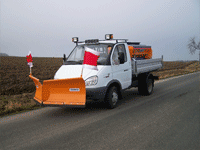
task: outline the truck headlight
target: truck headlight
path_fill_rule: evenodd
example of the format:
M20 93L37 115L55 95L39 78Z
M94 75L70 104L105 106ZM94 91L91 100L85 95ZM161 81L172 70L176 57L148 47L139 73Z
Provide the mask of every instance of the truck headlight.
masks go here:
M89 77L89 78L85 80L85 85L88 86L96 85L98 81L98 76L91 76L93 77Z

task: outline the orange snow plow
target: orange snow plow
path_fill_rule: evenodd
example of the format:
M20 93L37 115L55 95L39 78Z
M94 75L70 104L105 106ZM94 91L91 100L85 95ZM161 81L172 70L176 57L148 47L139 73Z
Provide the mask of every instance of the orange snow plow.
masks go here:
M38 81L40 80L36 78L31 75L28 76L34 81L36 88L35 96L34 98L36 102L42 105L47 106L61 106L80 107L85 107L86 99L86 95L85 82L82 77L67 79L59 79L45 80L43 81L43 85Z

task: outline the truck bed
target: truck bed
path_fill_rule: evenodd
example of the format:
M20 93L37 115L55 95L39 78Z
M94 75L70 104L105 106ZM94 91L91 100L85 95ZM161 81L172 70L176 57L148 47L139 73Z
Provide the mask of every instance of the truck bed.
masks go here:
M155 71L161 69L163 66L163 56L162 58L152 59L137 60L133 58L132 59L132 74L133 74L137 75L142 73Z

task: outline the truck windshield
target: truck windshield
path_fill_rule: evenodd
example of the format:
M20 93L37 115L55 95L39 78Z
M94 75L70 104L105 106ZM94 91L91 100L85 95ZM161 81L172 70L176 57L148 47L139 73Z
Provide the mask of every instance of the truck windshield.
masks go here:
M96 51L100 52L100 56L97 61L97 64L100 65L106 65L108 61L109 57L109 55L113 47L113 44L98 44L96 45L80 45L76 46L72 52L69 56L64 64L81 64L83 63L85 48L86 47L90 48Z

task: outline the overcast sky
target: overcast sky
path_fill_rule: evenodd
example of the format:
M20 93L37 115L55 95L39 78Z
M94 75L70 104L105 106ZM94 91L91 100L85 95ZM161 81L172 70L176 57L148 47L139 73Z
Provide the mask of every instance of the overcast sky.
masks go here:
M1 45L1 52L6 53L11 56L26 56L30 50L33 57L62 57L64 53L68 55L74 47L76 45L71 42L71 38L77 36L81 40L97 38L100 39L104 39L106 33L112 33L115 38L121 38L129 39L129 41L139 41L143 44L152 46L153 52L153 58L158 58L164 55L164 61L183 60L199 60L199 55L198 51L193 55L189 54L187 47L188 42L191 37L196 37L196 42L200 41L200 0L101 0L97 1L93 0L12 0L0 0L1 14L0 13Z

